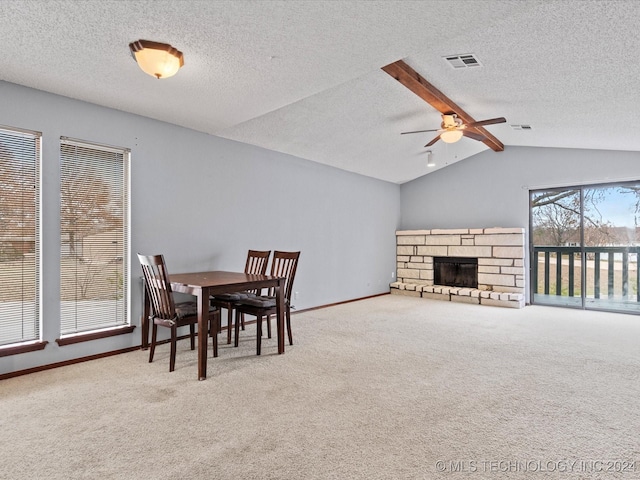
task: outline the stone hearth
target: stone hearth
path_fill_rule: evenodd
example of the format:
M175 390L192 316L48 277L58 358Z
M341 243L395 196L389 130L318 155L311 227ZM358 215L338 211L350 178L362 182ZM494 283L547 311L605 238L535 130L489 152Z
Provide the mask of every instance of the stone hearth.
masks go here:
M397 281L390 284L391 293L460 302L517 308L521 308L525 305L524 236L524 228L502 228L494 227L478 229L442 229L397 231ZM434 257L472 257L478 259L478 288L470 288L434 285Z

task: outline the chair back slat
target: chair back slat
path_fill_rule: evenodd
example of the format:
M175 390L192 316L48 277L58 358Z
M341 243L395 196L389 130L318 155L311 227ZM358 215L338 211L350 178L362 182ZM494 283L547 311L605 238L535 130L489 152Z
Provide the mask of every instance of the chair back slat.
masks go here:
M301 252L290 252L274 251L273 262L272 260L271 276L286 277L284 292L284 297L287 302L290 302L292 289L293 284L297 268L297 263ZM273 288L271 292L273 295Z
M245 273L250 274L259 274L263 275L266 273L268 261L271 251L261 251L249 250L245 267Z
M259 274L263 275L266 273L267 269L268 262L271 251L261 251L249 250L247 255L247 259L245 267L245 273L250 274ZM249 292L256 294L260 294L260 289L250 289Z
M163 319L173 319L176 315L175 310L175 306L167 268L164 260L163 255L145 255L137 254L141 264L148 296L149 296L153 317Z

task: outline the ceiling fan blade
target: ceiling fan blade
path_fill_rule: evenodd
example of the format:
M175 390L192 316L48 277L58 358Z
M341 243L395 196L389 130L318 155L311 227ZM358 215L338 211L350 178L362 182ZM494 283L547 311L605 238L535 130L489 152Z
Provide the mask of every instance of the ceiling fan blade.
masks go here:
M439 135L437 136L427 144L424 146L427 147L432 146L434 144L439 140L440 140L440 136Z
M407 134L422 133L427 132L431 132L438 131L438 129L430 129L428 130L413 131L405 132L401 132L401 135Z
M478 141L482 141L486 138L482 135L465 129L466 130L462 130L464 136L471 138Z
M479 121L473 122L466 125L468 127L475 127L494 124L503 123L507 122L505 121L507 120L503 117L500 117L496 118Z

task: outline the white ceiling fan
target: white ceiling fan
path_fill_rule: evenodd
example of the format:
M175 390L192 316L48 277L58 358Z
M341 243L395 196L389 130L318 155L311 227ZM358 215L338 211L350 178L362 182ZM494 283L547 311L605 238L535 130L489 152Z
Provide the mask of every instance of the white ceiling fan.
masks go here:
M483 125L488 125L507 122L504 117L477 121L443 93L402 60L397 61L381 68L401 84L417 95L441 113L442 117L441 129L424 130L409 132L401 132L404 134L434 131L440 132L438 136L428 143L425 147L431 146L441 139L446 142L453 143L465 136L481 142L497 152L505 150L502 142L485 129Z
M431 132L439 132L439 134L424 147L430 146L441 140L447 143L454 143L458 141L464 136L471 138L478 141L484 141L487 137L473 128L478 127L506 122L506 118L502 117L472 122L466 124L454 113L442 114L442 121L440 129L433 129L405 132L400 134L407 134Z

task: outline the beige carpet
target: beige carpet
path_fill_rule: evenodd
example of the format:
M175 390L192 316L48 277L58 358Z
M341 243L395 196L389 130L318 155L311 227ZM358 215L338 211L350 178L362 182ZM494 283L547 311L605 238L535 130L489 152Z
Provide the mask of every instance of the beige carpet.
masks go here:
M168 345L159 346L154 364L147 364L147 352L140 351L0 381L0 479L359 479L640 478L640 317L540 307L519 310L459 304L389 295L295 315L293 321L295 345L278 357L275 339L263 342L263 357L255 357L255 328L242 332L241 348L222 345L219 358L209 360L209 379L198 383L196 357L185 341L180 342L176 372L168 373Z

